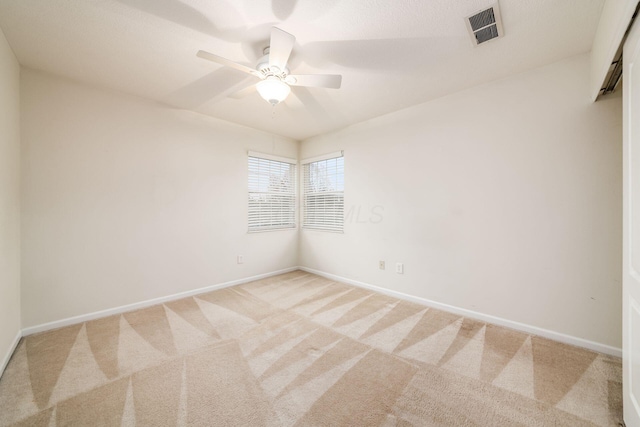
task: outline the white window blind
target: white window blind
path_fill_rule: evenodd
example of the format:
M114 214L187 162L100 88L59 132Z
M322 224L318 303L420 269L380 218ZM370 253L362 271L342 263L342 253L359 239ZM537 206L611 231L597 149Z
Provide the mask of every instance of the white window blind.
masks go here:
M327 158L303 164L303 227L313 229L339 232L343 232L344 222L344 158L340 152L339 157Z
M272 156L259 157L259 154L250 152L248 160L249 169L248 184L249 189L248 196L248 228L251 232L290 228L295 228L296 224L296 166L295 161L283 161L277 160Z

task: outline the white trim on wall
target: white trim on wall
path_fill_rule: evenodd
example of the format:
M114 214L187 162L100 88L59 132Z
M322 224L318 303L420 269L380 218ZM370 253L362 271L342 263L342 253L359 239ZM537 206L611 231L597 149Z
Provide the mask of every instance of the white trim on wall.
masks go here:
M12 345L0 364L0 377L6 367L21 338L33 334L83 322L147 307L158 304L225 288L297 270L301 270L324 277L398 298L463 316L535 335L617 357L621 357L622 353L621 349L580 338L490 315L410 295L310 268L301 266L293 267L214 285L167 296L68 318L31 327L25 328L17 334Z
M617 357L622 357L622 349L580 338L522 323L450 305L406 294L385 288L365 283L317 270L301 266L298 269L333 280L349 284L384 294L396 298L405 300L470 318L539 336L563 343L580 347Z
M325 160L336 158L345 156L344 155L344 151L343 150L335 152L329 153L322 155L316 156L311 158L303 159L300 162L302 165L320 161Z
M248 157L254 157L261 158L269 160L277 161L291 164L296 165L299 163L296 159L269 154L252 151L248 151Z
M292 267L284 269L222 283L206 287L148 300L104 310L72 317L30 327L22 329L22 336L26 336L41 332L71 325L112 315L119 314L163 303L188 297L221 289L236 285L242 284L257 280L293 271L298 270L298 267Z
M634 13L638 5L638 0L609 0L605 2L591 50L591 80L590 84L591 100L595 102L599 95L605 79L611 67L612 62L629 26Z
M23 335L21 330L19 330L16 335L12 343L7 352L4 356L0 364L0 377L1 377L8 364L20 341Z

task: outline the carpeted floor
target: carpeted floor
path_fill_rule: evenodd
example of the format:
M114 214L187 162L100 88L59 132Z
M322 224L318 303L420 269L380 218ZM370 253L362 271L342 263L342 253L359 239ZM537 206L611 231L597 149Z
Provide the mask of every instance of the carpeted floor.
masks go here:
M308 426L423 426L436 425L459 426L530 426L617 425L621 418L621 363L619 359L436 310L297 271L251 283L27 337L21 341L0 381L0 425L47 426L174 426L181 425L224 426Z

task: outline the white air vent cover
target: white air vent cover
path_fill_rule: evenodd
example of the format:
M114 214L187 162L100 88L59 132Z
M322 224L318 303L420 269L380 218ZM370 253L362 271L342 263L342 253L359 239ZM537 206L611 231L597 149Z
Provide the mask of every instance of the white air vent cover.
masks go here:
M466 25L474 45L478 45L493 39L504 36L500 12L497 2L495 4L488 8L477 12L465 18Z

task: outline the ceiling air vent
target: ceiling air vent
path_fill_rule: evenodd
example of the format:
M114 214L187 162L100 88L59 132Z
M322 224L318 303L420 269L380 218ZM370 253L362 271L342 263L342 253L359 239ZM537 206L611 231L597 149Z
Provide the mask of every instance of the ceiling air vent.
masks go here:
M488 8L475 13L465 19L466 25L474 45L478 45L493 39L503 36L503 31L501 18L498 3L496 3Z

